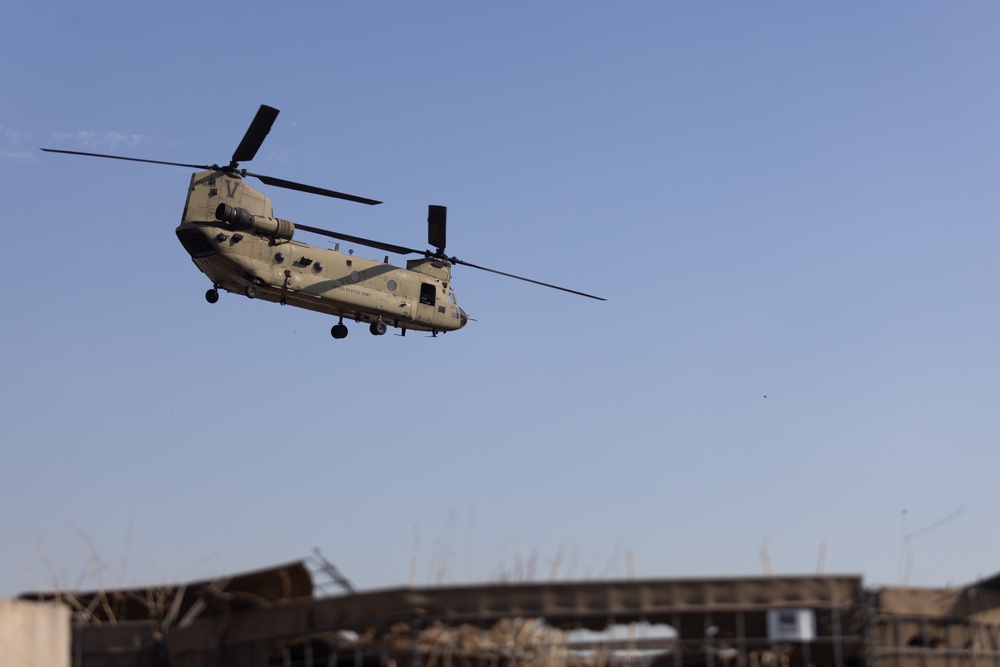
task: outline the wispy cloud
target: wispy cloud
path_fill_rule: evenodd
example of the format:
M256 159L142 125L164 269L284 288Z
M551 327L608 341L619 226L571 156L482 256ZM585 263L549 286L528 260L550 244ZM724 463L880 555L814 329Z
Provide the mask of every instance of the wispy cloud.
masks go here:
M35 155L32 149L33 137L28 133L10 128L6 127L0 127L0 160L7 161L18 161L30 159Z
M52 135L53 140L60 142L71 142L78 147L94 150L113 150L125 147L134 147L140 145L144 139L142 135L113 132L80 131L75 133L57 133Z
M50 138L54 148L68 148L99 152L110 152L135 147L145 143L147 138L142 135L117 132L80 131L75 133L71 132L53 133ZM18 130L13 128L0 126L0 160L7 162L29 160L38 157L37 149L42 146L31 133Z
M16 144L25 143L31 140L32 136L28 133L10 128L6 127L0 127L0 135L4 143Z
M9 161L16 161L30 159L35 156L33 152L26 150L19 150L15 151L7 150L0 150L0 160Z

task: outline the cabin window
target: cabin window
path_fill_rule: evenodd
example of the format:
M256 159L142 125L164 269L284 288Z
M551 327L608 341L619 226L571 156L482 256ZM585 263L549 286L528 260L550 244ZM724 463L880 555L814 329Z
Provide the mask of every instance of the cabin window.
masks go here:
M431 284L421 283L419 303L423 304L433 306L436 300L435 286Z
M322 272L323 268L323 264L319 262L315 262L313 266L313 271L317 274Z
M386 284L387 288L390 292L394 292L397 288L397 284L395 280L391 279L389 279Z
M354 282L358 282L361 280L361 276L359 272L355 271L353 271L350 276L353 283Z

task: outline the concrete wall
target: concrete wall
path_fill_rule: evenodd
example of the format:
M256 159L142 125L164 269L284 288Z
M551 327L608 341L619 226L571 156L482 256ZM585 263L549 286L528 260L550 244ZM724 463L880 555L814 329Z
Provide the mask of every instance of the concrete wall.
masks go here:
M0 667L69 667L71 655L71 622L69 609L62 605L50 603L37 603L18 600L0 600Z

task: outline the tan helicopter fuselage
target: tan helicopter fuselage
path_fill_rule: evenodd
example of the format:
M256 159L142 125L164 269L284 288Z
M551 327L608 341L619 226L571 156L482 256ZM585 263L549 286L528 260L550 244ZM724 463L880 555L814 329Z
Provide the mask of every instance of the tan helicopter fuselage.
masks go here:
M271 200L239 178L221 171L206 171L193 174L181 222L175 232L197 267L213 282L214 287L268 301L290 305L360 322L383 323L387 326L438 333L458 330L467 323L468 317L458 304L450 283L451 267L448 262L432 257L408 261L406 269L359 257L332 249L302 243L292 239L296 229L291 222L273 217ZM234 225L216 218L220 203L249 212L253 222L243 225Z

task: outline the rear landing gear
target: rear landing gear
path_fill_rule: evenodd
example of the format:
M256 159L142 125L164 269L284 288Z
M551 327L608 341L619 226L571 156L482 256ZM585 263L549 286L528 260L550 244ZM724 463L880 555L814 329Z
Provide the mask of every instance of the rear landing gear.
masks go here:
M334 339L342 339L347 337L348 333L348 328L341 322L335 325L331 329L331 334Z
M219 299L219 293L217 289L213 287L214 288L209 289L205 294L206 301L211 304L217 303Z
M370 331L372 335L379 336L383 335L387 332L387 327L386 323L381 320L377 320L370 325Z
M247 285L245 289L245 293L247 297L252 299L257 297L258 293L258 287L252 283Z

